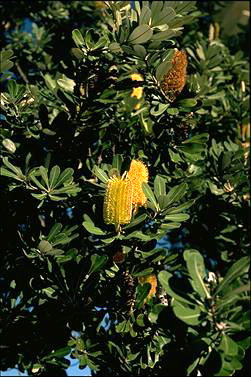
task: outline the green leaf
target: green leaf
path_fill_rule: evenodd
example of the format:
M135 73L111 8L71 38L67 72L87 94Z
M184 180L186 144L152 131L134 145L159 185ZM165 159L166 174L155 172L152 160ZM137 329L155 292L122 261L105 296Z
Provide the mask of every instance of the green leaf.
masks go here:
M59 234L62 229L62 225L61 223L58 223L54 224L50 231L48 236L47 239L50 242L54 242L52 241L56 238L54 237Z
M172 188L171 189L166 196L165 201L165 206L167 207L174 203L175 202L179 201L185 194L187 190L188 187L186 183L182 183L179 185L175 186Z
M89 274L96 272L102 268L106 263L108 259L108 256L105 254L102 255L94 254L91 256L91 260L92 264L90 270L89 269Z
M172 207L166 210L165 210L164 214L175 214L180 212L191 207L195 202L195 200L193 199L191 200L190 200L184 203L179 206L175 207Z
M196 306L192 309L183 305L183 304L175 299L173 299L171 303L174 312L177 317L178 318L189 325L194 326L199 325L201 321L200 322L199 318L201 314L200 307Z
M57 81L56 81L60 88L71 93L73 93L74 89L74 87L76 84L74 80L67 77L63 74L61 78L57 79Z
M65 200L68 198L63 196L58 196L50 194L49 195L50 199L54 201L58 201Z
M39 169L39 171L47 187L48 189L49 187L48 172L48 168L47 170L44 166L40 166Z
M199 143L189 143L189 144L178 146L177 149L187 154L194 155L198 154L199 155L205 150L205 146Z
M141 352L138 352L134 354L130 353L127 355L127 359L128 361L132 361L135 360L140 353Z
M66 356L70 353L71 353L71 347L67 346L67 347L56 350L58 351L53 352L50 354L42 358L42 360L47 360L53 358L60 358Z
M128 225L124 226L125 231L126 230L138 225L139 224L143 222L147 217L147 214L143 214L139 216L138 216L131 221Z
M115 326L115 329L117 333L124 332L127 322L127 320L125 320L119 323Z
M215 295L229 287L229 286L233 280L234 280L238 277L246 272L247 272L249 264L250 264L250 259L247 255L241 258L241 259L234 263L234 265L230 267L230 268L223 279L219 284L216 290Z
M89 233L97 235L106 235L106 233L99 228L87 221L84 221L82 224Z
M160 283L168 295L169 295L179 301L190 305L194 303L195 301L182 291L181 293L176 287L176 293L170 286L169 280L174 276L171 273L165 270L163 270L159 272L158 277Z
M171 115L177 115L179 112L180 111L176 108L169 108L165 111ZM169 154L171 150L169 148ZM177 161L183 161L181 159ZM174 157L174 152L173 155ZM174 162L176 162L175 160Z
M183 107L192 107L196 106L197 102L198 101L194 98L188 98L178 101L177 105Z
M159 103L158 105L151 108L150 113L150 114L154 116L158 116L162 114L162 113L166 111L169 105L170 104L165 104Z
M14 65L14 63L9 60L6 60L0 63L0 72L2 73L11 69Z
M32 174L33 173L29 174L29 176L32 181L37 187L43 191L47 191L46 187L41 184L35 176L36 175L32 175L36 172L32 172L34 173Z
M13 54L13 51L10 49L6 50L2 50L0 53L0 72L2 72L2 73L9 69L13 67L14 63L9 60L9 58L11 58Z
M152 237L151 235L147 235L139 231L135 231L131 233L125 237L123 238L127 239L134 238L138 238L144 241L149 241Z
M146 48L145 50L144 46L136 44L136 45L133 46L133 48L135 52L136 55L142 59L144 59L147 53Z
M178 222L185 221L190 218L190 215L189 214L177 213L178 214L173 214L167 215L165 216L165 220L173 221L176 222L176 221Z
M15 98L17 96L18 92L18 85L15 80L9 80L7 85L8 89L8 91L11 97Z
M71 168L66 168L60 175L57 180L56 184L54 184L53 188L55 188L59 186L60 185L71 182L73 178L72 175L73 177L74 170Z
M19 181L23 181L23 179L22 179L18 176L12 172L11 172L5 168L3 167L1 167L0 170L0 175L8 177L15 179Z
M145 269L139 272L134 272L133 275L135 277L139 277L146 276L152 274L153 270L153 268L148 268L146 269Z
M224 332L222 335L220 344L218 348L220 351L224 352L224 355L231 356L235 356L238 354L238 350L239 348L238 344L234 341L227 335Z
M25 177L22 172L21 169L13 165L9 162L7 157L5 157L1 160L3 160L4 165L14 172L20 179L21 180L25 180Z
M146 42L150 39L151 39L153 32L149 25L139 25L141 26L137 26L130 35L128 39L128 42L132 44L141 44Z
M137 287L136 303L137 307L141 307L141 304L142 306L144 300L147 296L151 288L151 284L147 282L142 285L140 283Z
M169 30L162 31L157 33L152 36L151 40L154 41L159 41L159 42L163 40L167 40L167 38L170 38L176 34L176 31L172 29L167 29Z
M58 167L57 165L53 167L50 172L49 179L50 186L52 189L55 185L57 181L60 174L60 170L59 165Z
M119 346L114 343L113 342L109 340L108 342L108 346L110 350L111 353L111 346L113 346L117 351L122 359L123 361L125 357L124 356Z
M115 42L113 42L109 45L109 49L112 50L110 51L116 54L117 53L123 53L123 51L120 46L119 43Z
M45 199L45 198L47 195L47 193L42 194L38 194L32 193L31 195L37 199L41 200Z
M74 29L72 32L72 37L74 41L77 46L78 47L82 47L84 44L84 39L81 33L78 29Z
M94 167L94 171L93 172L103 183L107 183L108 179L109 179L107 175L102 169L95 165Z
M203 257L202 256L197 250L191 249L189 250L185 250L184 254L183 255L186 262L188 271L192 279L191 283L194 289L200 296L203 299L207 298L208 299L211 297L207 289L203 280L206 276L204 261Z
M169 229L173 229L178 228L182 225L179 223L173 223L175 222L166 224L165 223L161 224L160 228L163 229L167 230Z
M145 327L144 320L144 314L139 314L137 318L136 317L136 322L138 326L143 327Z
M162 196L166 195L166 180L162 177L158 175L157 174L154 180L154 194L158 199L161 194Z
M156 77L158 81L161 81L164 75L166 75L168 73L172 66L172 62L167 60L168 61L165 61L161 63L160 64L157 68L156 71Z
M139 25L145 24L148 25L151 18L151 11L149 7L145 5L144 5L141 10L141 11L139 19Z
M152 24L153 26L156 25L156 22L158 19L163 7L163 1L153 1L151 5L152 20Z
M2 50L0 53L0 60L1 62L10 58L13 54L13 50L9 49L7 50Z
M165 307L166 309L166 306L162 304L156 304L158 305L154 305L151 309L150 313L148 314L148 318L151 323L157 323L157 320L160 313Z
M148 198L153 205L156 209L157 211L159 210L159 206L157 202L153 192L149 185L145 182L143 182L142 185L142 189L147 198Z
M112 166L115 170L116 168L119 173L120 173L121 168L123 160L122 155L118 154L116 154L113 158L112 162Z
M170 156L172 161L176 163L183 162L183 159L181 158L179 153L177 153L173 152L170 148L168 148L168 152Z
M164 1L164 6L161 12L155 13L152 22L152 26L157 26L167 24L176 17L176 13L173 8L166 6L165 2Z

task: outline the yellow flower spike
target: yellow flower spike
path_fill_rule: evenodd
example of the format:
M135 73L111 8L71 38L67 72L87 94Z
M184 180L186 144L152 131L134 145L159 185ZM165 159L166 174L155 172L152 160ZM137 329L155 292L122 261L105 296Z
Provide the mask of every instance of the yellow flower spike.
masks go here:
M151 288L147 296L144 301L144 303L145 303L151 299L156 293L157 289L157 279L155 274L153 274L144 276L138 278L139 281L142 285L146 283L150 283L151 284Z
M135 88L134 86L131 96L132 97L136 97L138 100L142 98L143 94L143 87L139 87ZM143 77L139 74L138 73L134 73L130 75L130 76L133 81L144 81ZM138 110L141 106L141 104L139 103L134 106L135 111L136 110Z
M134 81L144 81L143 77L139 74L138 73L134 73L130 75L131 79Z
M136 213L139 206L143 206L146 204L147 200L142 188L142 183L144 182L148 183L148 169L144 163L142 161L138 160L132 160L130 166L130 168L128 174L128 178L131 182L132 186L132 203L135 207L134 209L134 213Z
M185 85L186 81L187 56L185 51L184 50L180 51L177 50L172 60L172 67L168 72L168 73L164 75L161 85L162 88L165 93L168 94L171 92L174 96L178 95L183 89Z
M143 88L141 87L136 87L138 88L133 88L133 93L132 91L131 97L136 97L137 99L141 99L143 94Z
M104 202L103 211L104 222L107 224L114 224L118 232L120 228L120 224L126 224L130 222L132 213L132 185L125 172L122 177L113 176L108 180L106 190Z

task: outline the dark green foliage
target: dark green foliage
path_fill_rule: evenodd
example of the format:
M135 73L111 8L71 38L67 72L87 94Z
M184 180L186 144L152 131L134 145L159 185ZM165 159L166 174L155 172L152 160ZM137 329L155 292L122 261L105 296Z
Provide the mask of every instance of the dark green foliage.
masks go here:
M130 8L130 1L113 1L100 8L97 1L12 2L13 12L9 12L0 2L1 28L5 31L1 47L0 66L1 79L0 136L1 233L0 298L1 370L16 366L30 375L64 375L70 361L65 358L68 354L79 361L79 368L89 366L93 374L117 376L135 375L186 376L201 375L224 376L239 375L247 370L247 356L250 351L250 287L249 278L250 219L249 150L250 135L249 112L249 64L246 52L237 49L239 37L242 46L247 30L237 34L235 42L228 37L209 36L210 14L214 15L225 6L225 2L173 2L151 1L135 2L135 9ZM118 228L103 222L103 204L108 178L128 172L132 158L143 160L149 171L149 180L141 185L148 204L133 212L131 222ZM162 80L172 67L175 48L186 51L188 59L186 85L179 95L170 95L162 90ZM145 301L151 289L151 283L140 284L139 278L152 274L158 276L157 294ZM22 31L21 24L26 16L32 20L32 35ZM143 80L132 79L131 74L138 74Z

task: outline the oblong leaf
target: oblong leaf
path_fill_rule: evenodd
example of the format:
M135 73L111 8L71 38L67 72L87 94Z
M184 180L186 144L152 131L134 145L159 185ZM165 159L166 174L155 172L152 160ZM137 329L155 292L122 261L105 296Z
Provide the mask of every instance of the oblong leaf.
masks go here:
M48 189L49 187L48 172L48 168L47 170L44 166L40 166L39 169L39 171L47 187Z
M145 24L147 24L148 25L151 18L151 11L149 7L145 5L142 8L139 19L139 23L140 25Z
M82 224L89 233L97 235L106 235L106 233L99 228L93 225L89 222L88 221L84 221Z
M81 33L78 29L74 29L72 32L72 37L74 41L77 46L77 47L81 47L84 43L84 39Z
M188 271L192 279L191 283L194 289L200 296L203 299L207 298L208 299L211 297L209 292L203 280L206 276L204 261L203 257L202 256L197 250L191 249L189 250L185 250L184 254L183 255L184 259L186 262Z
M9 171L9 170L3 167L1 167L0 170L0 175L8 177L21 181L23 181L23 179L22 179L14 173Z
M137 26L130 35L128 39L128 43L129 42L132 44L141 44L147 42L152 37L153 33L153 32L149 25L139 25L141 26Z
M218 286L216 290L215 294L217 294L221 291L224 291L229 285L232 281L242 274L246 272L250 263L250 258L247 256L245 256L241 258L241 259L234 263L234 265L230 267L230 268L223 279Z
M144 301L144 300L147 296L151 288L151 284L147 282L148 283L146 283L142 285L138 285L137 288L136 304L138 307L142 305Z
M136 43L133 47L134 50L137 56L143 59L144 59L147 53L146 48L145 50L144 46L137 44Z
M59 186L59 185L63 185L63 184L72 180L73 178L74 169L72 168L66 168L60 175L58 178L56 183L55 183L53 188L55 188Z
M161 63L160 64L157 68L156 71L156 77L158 81L161 81L164 75L168 73L172 66L172 62L170 61L165 61Z
M175 299L173 299L172 302L172 307L175 314L177 318L190 325L193 326L199 325L201 321L200 322L199 318L201 314L200 308L197 306L196 306L192 309L183 305L183 304Z
M186 192L188 187L186 183L182 183L182 184L172 187L166 196L165 201L165 206L167 207L174 203L174 202L178 201L184 196Z
M167 214L173 214L178 213L184 210L189 208L195 203L195 199L191 199L193 200L190 200L184 203L179 206L175 207L172 207L168 209L163 213Z
M171 287L169 281L173 276L171 273L165 270L161 270L158 275L158 279L163 288L166 292L167 294L181 302L182 302L186 303L190 305L196 303L193 299L182 291L179 291L179 290L175 288L177 292L177 294Z
M142 189L143 191L146 196L154 206L158 211L159 207L154 194L152 190L149 185L145 182L143 182L142 185Z
M173 214L167 215L165 216L165 220L181 222L181 221L185 221L190 218L190 215L189 214L181 213L176 213L178 214Z
M162 177L158 175L157 174L154 180L154 194L155 194L158 199L160 195L166 195L166 180Z
M105 254L102 255L94 254L91 257L91 262L92 264L90 270L89 269L89 274L96 272L102 268L106 263L108 259L108 256Z
M47 239L49 242L53 242L54 239L57 234L59 234L62 228L62 224L61 223L57 223L55 224L54 224L50 231L48 236Z
M60 174L60 170L59 165L58 167L57 165L53 167L50 172L49 179L49 183L51 188L53 188L55 185Z
M143 214L137 217L127 225L123 227L125 228L123 229L128 229L132 227L136 226L141 223L147 218L147 214Z
M41 359L42 360L47 360L53 358L60 358L65 356L69 354L70 354L71 350L72 350L71 347L67 346L67 347L59 349L46 356Z
M106 173L106 171L105 173L102 169L95 165L94 168L93 172L103 183L107 183L108 179L108 177Z

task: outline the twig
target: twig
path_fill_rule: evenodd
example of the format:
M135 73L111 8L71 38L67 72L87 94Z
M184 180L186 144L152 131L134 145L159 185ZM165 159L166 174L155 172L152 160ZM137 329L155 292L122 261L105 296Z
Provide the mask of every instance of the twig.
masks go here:
M29 82L26 75L25 74L18 63L16 62L15 64L20 75L23 79L25 82L25 83L29 83Z

